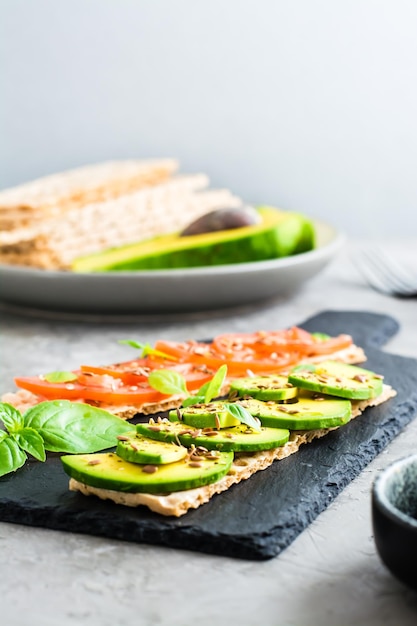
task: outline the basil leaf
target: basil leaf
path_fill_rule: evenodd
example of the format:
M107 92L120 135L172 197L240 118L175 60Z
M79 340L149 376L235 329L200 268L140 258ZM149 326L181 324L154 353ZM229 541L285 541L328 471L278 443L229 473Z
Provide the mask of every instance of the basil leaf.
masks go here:
M155 370L150 373L148 379L148 383L151 387L164 394L169 395L175 395L180 394L189 396L184 377L180 373L173 370L165 369L161 369L159 370Z
M245 424L250 427L254 430L259 431L260 429L260 421L249 413L250 412L238 403L225 403L225 407L230 414L234 417L238 419L241 423Z
M20 449L16 441L10 436L3 439L0 443L0 476L3 476L16 470L23 466L27 458L26 453Z
M190 396L183 401L182 403L182 407L186 407L198 404L206 402L204 396L200 395L195 395L197 396Z
M141 356L145 357L149 355L158 356L165 359L173 361L179 360L173 356L158 350L154 349L149 343L143 344L134 340L119 340L119 344L125 344L138 349L142 350Z
M117 343L131 346L131 347L143 350L143 349L145 346L145 344L143 344L134 340L119 340Z
M213 378L209 382L207 387L204 393L204 402L208 403L214 398L218 396L220 392L227 373L227 365L222 365L217 371ZM199 390L199 394L202 392ZM202 386L205 387L205 385Z
M330 335L324 333L320 333L318 332L316 333L311 333L311 336L320 341L326 341L331 338Z
M13 436L15 440L18 444L20 448L28 453L36 459L43 462L46 458L44 443L42 437L35 429L26 427L21 430Z
M22 428L23 428L24 422L23 416L21 415L20 411L11 405L6 403L0 403L0 419L3 423L6 428L9 432L15 432Z
M5 431L3 430L0 430L0 443L10 435Z
M42 378L48 382L53 383L63 383L73 381L78 379L77 375L72 372L66 371L54 371L56 372L51 372L43 375Z
M317 370L317 366L313 364L305 363L303 364L298 365L291 369L291 373L298 372L307 371L311 371L313 372Z
M117 435L132 429L132 425L124 420L105 411L87 404L75 403L66 400L44 401L25 412L24 418L26 427L35 429L42 437L46 450L58 452L79 453L88 453L102 450L115 446Z

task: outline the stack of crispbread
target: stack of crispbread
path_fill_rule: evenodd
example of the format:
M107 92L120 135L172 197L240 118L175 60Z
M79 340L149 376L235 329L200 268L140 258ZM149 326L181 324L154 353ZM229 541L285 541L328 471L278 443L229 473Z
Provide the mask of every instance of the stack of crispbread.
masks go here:
M133 160L103 163L84 167L50 176L10 189L0 191L0 263L21 265L50 269L69 269L74 258L99 251L109 247L119 246L181 229L201 215L217 208L238 206L242 202L227 190L216 190L206 189L209 181L205 174L175 175L178 165L175 160Z

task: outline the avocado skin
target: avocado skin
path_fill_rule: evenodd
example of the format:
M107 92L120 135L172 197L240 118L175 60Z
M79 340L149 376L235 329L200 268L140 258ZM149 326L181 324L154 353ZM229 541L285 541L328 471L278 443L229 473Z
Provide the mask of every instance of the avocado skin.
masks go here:
M72 270L78 272L153 270L232 264L272 259L297 254L311 250L315 245L315 234L313 224L301 214L281 211L270 207L262 207L258 209L263 221L258 225L183 237L178 234L172 234L78 258L73 262Z
M122 434L127 440L119 440L117 445L116 454L125 460L132 463L145 464L169 464L183 459L187 454L187 449L174 444L167 444L163 442L156 442L147 438L142 437L135 431Z
M310 364L300 365L293 369L288 376L288 380L297 387L333 396L355 400L368 399L376 397L382 393L383 387L383 379L373 372L360 367L342 363L337 361L328 360L315 365ZM360 377L365 378L361 383ZM354 377L360 378L355 380Z
M239 396L243 396L247 395L260 400L285 400L295 398L298 392L297 388L293 386L287 386L288 380L286 376L271 375L269 376L261 376L238 379L231 382L230 388L231 392L235 391Z
M298 401L290 404L280 404L272 402L267 403L257 400L243 400L239 402L254 416L259 418L263 426L274 428L286 428L290 430L312 430L335 427L343 425L350 421L351 417L351 404L349 400L345 400L334 398L324 398L320 400L304 398L299 398ZM289 413L289 411L297 411L296 415Z
M147 424L137 424L136 428L139 433L147 437L160 441L174 441L178 439L185 447L201 445L210 450L233 451L251 451L266 450L282 446L288 441L290 432L286 429L268 428L262 427L260 432L248 432L247 426L241 425L216 431L216 435L205 435L201 430L185 425L181 422L166 422L159 425L161 429L157 430ZM183 431L191 431L190 435Z
M146 465L139 465L125 461L113 453L77 455L66 455L61 457L64 470L69 476L82 483L94 487L113 490L121 492L159 494L190 489L206 485L216 481L223 477L229 470L233 461L233 453L229 452L219 453L216 460L205 459L201 461L201 467L193 467L184 460L164 465L157 466L155 473L148 473L142 469Z

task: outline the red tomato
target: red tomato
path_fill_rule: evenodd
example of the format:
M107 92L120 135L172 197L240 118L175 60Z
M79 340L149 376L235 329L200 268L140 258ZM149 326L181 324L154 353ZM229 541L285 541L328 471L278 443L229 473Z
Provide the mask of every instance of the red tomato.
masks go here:
M238 353L234 353L230 356L225 355L218 352L213 348L213 344L207 344L195 342L188 342L184 343L159 341L155 346L159 349L174 354L179 358L186 360L195 364L204 364L215 371L222 365L226 364L228 368L228 377L238 376L239 377L247 375L248 370L257 373L272 373L280 371L292 365L298 361L298 354L287 353L271 355L267 358L263 358L255 352L249 348Z
M88 386L77 381L65 383L51 383L46 381L39 377L19 377L15 379L16 385L46 399L64 399L75 400L79 399L97 401L108 404L119 405L139 405L149 402L159 402L167 398L167 396L151 388L145 382L140 385L130 386L124 385L122 381L114 386L114 388L106 386Z
M212 378L216 371L203 366L197 366L192 363L175 363L169 362L157 363L149 361L138 366L137 361L132 361L113 365L99 367L95 366L81 365L81 373L91 377L93 382L92 375L112 377L114 379L118 379L127 385L135 385L139 383L147 381L149 373L156 369L168 369L176 371L183 375L186 381L187 389L192 390L197 389ZM87 380L83 380L84 384L92 384ZM105 386L105 381L102 382Z

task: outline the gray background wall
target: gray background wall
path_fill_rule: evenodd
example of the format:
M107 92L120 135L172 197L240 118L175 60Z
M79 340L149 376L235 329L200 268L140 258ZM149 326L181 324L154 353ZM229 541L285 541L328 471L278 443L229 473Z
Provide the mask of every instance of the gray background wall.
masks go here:
M178 156L185 171L206 171L214 185L227 186L250 202L274 204L289 209L297 209L332 222L349 234L411 235L417 233L417 1L407 0L0 0L1 94L0 188L61 169L108 158Z

